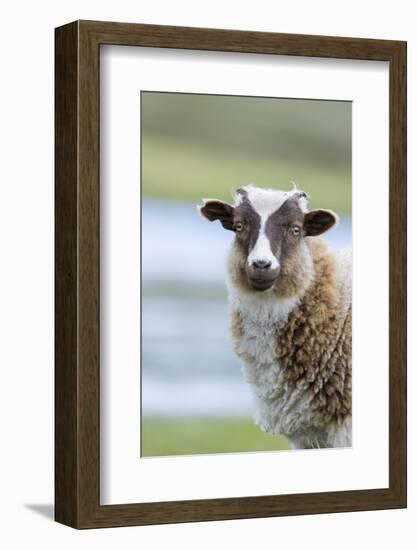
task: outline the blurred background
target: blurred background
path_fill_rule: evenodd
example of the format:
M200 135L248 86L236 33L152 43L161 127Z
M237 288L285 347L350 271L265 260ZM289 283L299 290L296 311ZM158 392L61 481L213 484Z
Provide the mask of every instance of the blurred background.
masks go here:
M334 247L351 246L351 102L141 92L142 287L142 413L141 456L153 456L288 449L285 437L266 435L252 422L252 398L229 340L226 282L226 256L234 235L216 222L210 224L197 215L196 206L203 197L231 200L231 191L246 184L289 190L294 182L311 196L310 207L332 208L340 215L340 225L325 236Z

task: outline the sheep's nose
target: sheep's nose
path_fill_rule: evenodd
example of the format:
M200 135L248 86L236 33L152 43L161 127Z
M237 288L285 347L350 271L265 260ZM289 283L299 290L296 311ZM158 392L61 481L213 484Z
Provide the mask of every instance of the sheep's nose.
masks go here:
M253 261L253 267L260 270L266 270L270 268L271 266L271 262L266 260L255 260L257 261Z

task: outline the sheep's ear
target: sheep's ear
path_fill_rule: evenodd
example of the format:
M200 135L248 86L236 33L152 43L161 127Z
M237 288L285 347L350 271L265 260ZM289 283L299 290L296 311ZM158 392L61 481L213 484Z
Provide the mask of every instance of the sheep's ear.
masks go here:
M212 221L219 220L224 228L229 230L233 230L233 215L234 209L232 206L225 202L213 199L203 199L203 205L198 207L200 213L203 217L212 222Z
M307 236L317 236L325 232L337 224L338 220L338 216L333 212L329 210L317 209L318 210L313 210L305 214L304 219L304 234Z

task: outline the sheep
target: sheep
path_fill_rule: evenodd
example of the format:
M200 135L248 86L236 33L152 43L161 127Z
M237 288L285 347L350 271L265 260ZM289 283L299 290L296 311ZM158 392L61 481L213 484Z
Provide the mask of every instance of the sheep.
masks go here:
M285 435L294 449L337 447L351 447L352 418L351 335L351 252L333 252L320 235L337 224L337 215L329 210L319 209L308 211L308 194L295 188L290 191L264 189L249 185L237 190L233 205L214 199L203 199L203 205L199 206L200 214L209 221L219 220L225 229L233 231L235 235L228 259L228 282L230 313L230 330L234 349L241 361L244 374L254 394L255 408L254 421L263 431Z

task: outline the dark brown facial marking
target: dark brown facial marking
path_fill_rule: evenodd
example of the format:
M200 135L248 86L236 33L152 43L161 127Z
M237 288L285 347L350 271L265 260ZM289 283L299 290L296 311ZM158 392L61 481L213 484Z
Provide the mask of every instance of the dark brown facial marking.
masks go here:
M269 239L271 250L274 255L277 259L280 265L280 269L276 273L275 278L278 278L280 271L285 270L286 264L289 257L295 254L302 239L303 233L303 228L304 214L299 205L298 201L298 197L294 196L287 200L273 213L268 217L265 227L265 236Z
M236 235L238 243L243 249L246 255L248 255L250 251L256 243L258 237L261 224L261 218L244 194L243 198L239 206L235 207L234 212L233 228L236 230L239 224L242 228L240 231L236 231Z
M303 231L294 231L294 229L302 230L304 221L304 214L300 208L297 197L291 197L283 203L279 209L269 216L265 228L265 232L270 241L272 252L276 255L280 252L282 253L286 251L287 245L296 244Z

